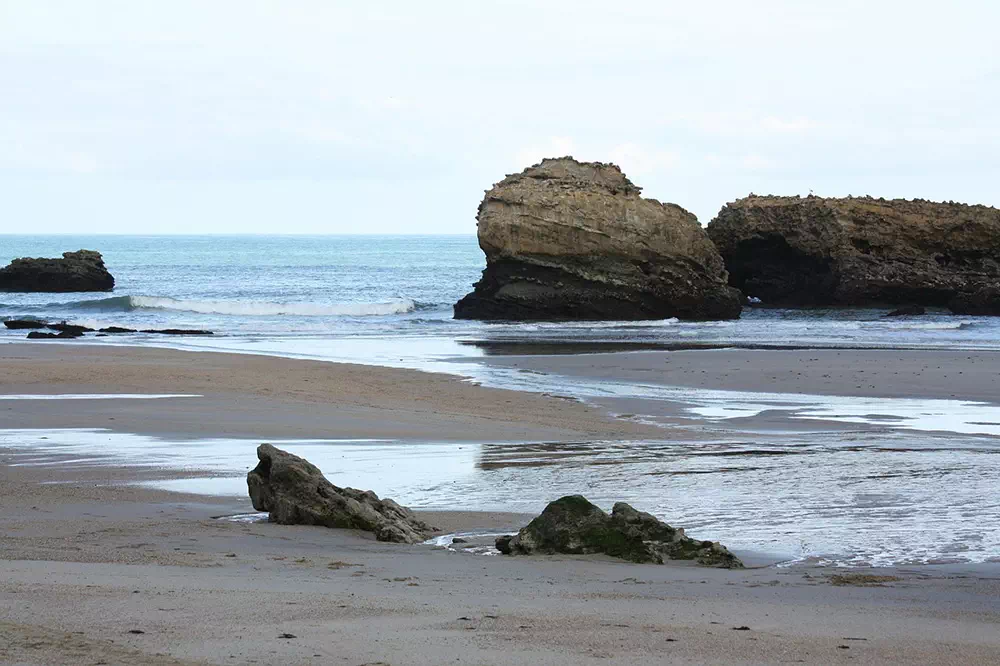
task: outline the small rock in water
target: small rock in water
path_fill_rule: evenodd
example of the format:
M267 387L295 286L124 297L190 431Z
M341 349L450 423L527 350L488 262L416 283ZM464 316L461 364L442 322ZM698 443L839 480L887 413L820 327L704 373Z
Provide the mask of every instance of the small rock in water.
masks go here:
M452 539L452 544L463 544L468 543L468 540L460 537L456 537Z
M72 339L82 337L84 333L80 332L65 331L58 333L49 333L38 331L32 331L27 334L27 339Z
M12 319L10 320L5 320L4 324L7 329L15 330L34 329L46 328L46 323L41 321L26 319Z
M887 317L910 316L918 316L926 314L926 310L923 306L915 305L910 305L908 306L904 306L890 312L886 315Z
M61 332L81 334L87 332L93 332L94 329L84 326L72 324L63 321L63 322L52 324L48 324L45 328Z

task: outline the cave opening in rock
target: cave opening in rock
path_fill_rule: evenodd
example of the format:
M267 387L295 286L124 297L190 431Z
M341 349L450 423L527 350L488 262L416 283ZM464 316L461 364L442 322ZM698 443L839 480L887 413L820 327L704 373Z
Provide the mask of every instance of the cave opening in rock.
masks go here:
M834 271L830 258L807 254L789 245L783 235L769 234L751 238L740 242L733 251L724 257L731 285L741 290L746 296L760 298L764 304L781 305L831 305L838 278Z

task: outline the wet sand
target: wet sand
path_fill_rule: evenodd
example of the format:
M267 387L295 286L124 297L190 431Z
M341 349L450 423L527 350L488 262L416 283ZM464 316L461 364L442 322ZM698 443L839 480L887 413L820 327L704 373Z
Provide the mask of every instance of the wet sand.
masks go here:
M600 410L562 399L475 386L455 376L369 366L214 352L190 352L148 348L43 343L0 345L0 394L194 394L202 397L147 400L0 401L0 428L104 428L142 434L276 438L392 438L427 441L481 441L560 440L604 438L633 439L660 435L656 428L612 419Z
M490 357L482 361L490 366L540 371L568 376L608 380L621 380L702 389L894 398L926 398L976 400L1000 403L1000 353L923 350L772 350L716 349L712 350L649 351L571 355L535 355Z
M597 558L516 558L473 556L425 546L382 544L351 531L228 522L214 517L251 511L249 500L176 494L129 485L164 474L163 470L92 465L69 459L38 467L10 465L13 443L0 456L0 663L38 664L323 663L380 664L901 663L967 664L1000 662L1000 574L994 566L934 567L845 571L800 567L728 571L689 566L637 565ZM0 348L1 393L197 393L200 399L0 402L1 428L111 427L126 431L210 436L393 437L465 441L613 436L619 439L643 437L647 427L608 418L598 410L564 400L475 387L448 377L397 370L231 355L141 349L11 345ZM516 529L527 517L457 511L425 516L447 531Z
M126 481L136 470L15 468L0 465L0 531L0 662L34 664L326 663L363 664L587 664L703 663L942 664L994 663L1000 656L999 578L982 571L931 567L849 572L803 568L728 571L689 566L636 565L597 558L514 558L467 555L430 547L382 544L350 531L227 522L213 517L248 511L249 502L164 493L105 483L108 475ZM448 529L513 529L525 518L503 514L448 513L422 515ZM887 578L858 578L871 573Z

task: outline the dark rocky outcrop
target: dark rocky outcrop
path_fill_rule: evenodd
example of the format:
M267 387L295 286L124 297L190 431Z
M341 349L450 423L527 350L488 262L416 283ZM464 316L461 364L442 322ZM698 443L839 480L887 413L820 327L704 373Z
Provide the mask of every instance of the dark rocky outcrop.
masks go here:
M362 530L375 533L376 540L403 543L417 543L426 539L435 529L416 518L410 510L388 499L381 499L373 492L338 487L329 482L319 469L304 459L267 444L261 444L256 451L260 463L247 476L249 495L256 510L269 512L271 521L281 524L298 524Z
M0 269L0 291L29 292L68 292L109 291L114 288L115 280L106 268L100 253L88 250L81 250L74 252L64 252L62 258L20 258L13 261L5 268Z
M896 309L884 315L888 317L913 316L921 316L926 314L926 307L915 305L908 305Z
M4 320L4 326L8 329L15 330L38 329L46 328L46 322L36 320L22 319L17 320Z
M69 330L56 333L49 333L38 331L32 331L27 334L27 339L72 339L82 337L84 333L77 331L67 331Z
M502 536L496 540L496 546L502 553L511 555L539 553L592 554L601 553L639 563L662 563L669 560L692 560L704 565L728 568L742 568L743 563L719 543L691 539L685 535L683 529L674 528L658 520L650 514L638 511L626 503L616 503L610 516L580 495L563 497L550 503L541 514L515 535Z
M49 324L45 327L60 332L66 332L81 335L87 332L93 332L94 329L82 325L70 324L64 321L59 323Z
M696 320L737 318L741 311L741 295L727 285L723 262L694 215L676 205L640 197L640 190L614 164L584 163L568 157L544 160L518 174L508 176L488 191L478 210L478 237L488 265L473 291L455 305L455 318L491 320L628 320L678 318Z
M875 199L868 197L839 199L762 196L751 196L726 205L708 226L708 233L724 258L732 285L770 305L803 306L826 305L860 306L894 304L945 306L958 295L973 293L1000 280L1000 210L991 207L921 201Z
M134 333L139 332L135 329L132 329L123 327L115 326L109 326L111 327L100 328L99 331L100 333L109 334L121 334Z
M959 294L949 302L948 306L955 314L970 315L981 315L1000 316L1000 284L992 287L984 287L974 292Z

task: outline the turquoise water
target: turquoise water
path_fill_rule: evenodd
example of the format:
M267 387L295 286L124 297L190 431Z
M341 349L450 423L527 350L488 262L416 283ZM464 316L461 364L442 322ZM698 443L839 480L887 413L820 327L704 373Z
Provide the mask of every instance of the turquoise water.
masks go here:
M113 293L61 294L0 294L0 318L25 316L72 321L95 327L115 325L133 328L183 327L215 330L213 345L232 348L267 347L275 352L325 357L338 339L408 340L406 349L441 349L449 342L464 340L505 341L615 341L665 343L716 343L959 348L1000 349L1000 318L957 317L942 311L918 318L886 319L884 310L814 310L746 309L741 320L733 322L686 323L673 320L646 322L491 324L453 320L452 304L470 290L486 263L474 236L0 236L0 260L3 264L19 256L57 256L64 251L83 248L100 250L118 283ZM3 332L8 339L23 338L23 332ZM371 354L370 345L357 353Z

